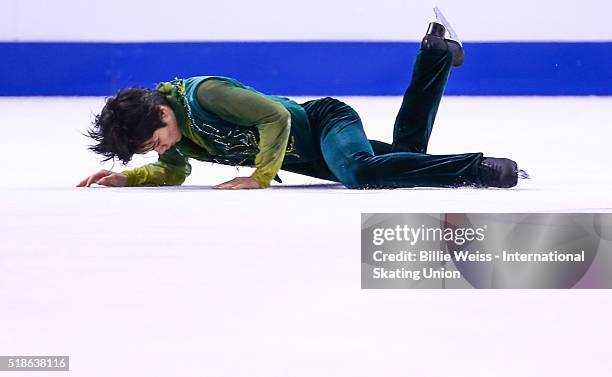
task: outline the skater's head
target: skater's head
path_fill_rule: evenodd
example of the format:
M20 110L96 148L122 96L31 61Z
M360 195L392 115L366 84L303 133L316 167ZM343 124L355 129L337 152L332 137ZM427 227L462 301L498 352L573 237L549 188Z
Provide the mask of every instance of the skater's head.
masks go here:
M174 112L163 94L154 90L138 88L127 88L120 91L114 96L108 98L100 114L95 117L92 129L88 129L88 136L95 140L96 144L89 146L90 150L104 156L106 161L117 158L125 164L129 162L135 153L145 153L151 150L156 150L159 154L163 153L181 138L181 134Z

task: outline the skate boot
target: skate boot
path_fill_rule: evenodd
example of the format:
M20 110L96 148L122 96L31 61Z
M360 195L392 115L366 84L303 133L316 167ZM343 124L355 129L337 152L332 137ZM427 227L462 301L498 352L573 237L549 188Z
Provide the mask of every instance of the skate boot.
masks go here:
M479 172L481 181L484 187L490 187L509 188L516 186L519 175L519 170L515 161L504 158L497 158L485 157L479 165ZM520 172L525 173L524 171L520 170Z
M451 52L453 60L452 65L459 68L464 62L464 51L463 46L457 35L439 9L435 6L434 11L436 15L436 21L430 23L426 34L421 43L421 49L432 49L447 50Z

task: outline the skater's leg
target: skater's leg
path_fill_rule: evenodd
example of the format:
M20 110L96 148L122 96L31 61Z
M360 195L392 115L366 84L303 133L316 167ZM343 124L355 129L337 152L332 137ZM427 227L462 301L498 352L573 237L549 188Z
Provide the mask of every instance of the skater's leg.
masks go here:
M415 63L412 81L405 93L394 127L394 145L374 140L370 140L375 155L381 155L390 153L394 151L407 151L425 153L437 111L450 70L446 56L438 51L425 50L420 52Z
M404 151L426 153L429 140L437 112L452 66L452 54L448 50L428 49L422 49L418 54L413 69L413 74L411 82L404 95L403 100L394 125L393 142L393 151Z
M324 109L324 114L318 114L318 118L324 126L320 141L323 156L329 168L339 181L349 188L384 188L424 186L429 187L453 187L469 184L480 184L478 172L478 167L482 159L482 153L435 156L420 153L398 152L376 156L366 136L358 114L346 104L334 99L324 99L320 108Z
M382 155L387 154L392 152L392 144L387 143L376 140L369 140L370 144L371 145L375 155Z

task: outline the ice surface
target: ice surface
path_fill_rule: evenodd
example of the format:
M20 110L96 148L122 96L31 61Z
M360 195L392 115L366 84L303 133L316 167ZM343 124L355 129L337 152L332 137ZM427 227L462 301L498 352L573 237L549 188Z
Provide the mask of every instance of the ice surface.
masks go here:
M165 188L74 188L78 181L101 168L95 156L86 150L85 128L102 103L102 98L1 99L0 261L0 355L70 355L72 376L512 376L562 376L591 375L612 369L609 353L611 296L606 291L368 291L360 289L360 212L611 212L611 98L447 98L443 100L428 152L435 154L481 151L490 156L514 158L533 177L512 190L442 189L348 190L321 180L281 172L284 182L264 191L211 191L212 185L252 171L192 161L194 171L184 186ZM343 98L361 113L369 137L389 141L400 98ZM153 153L134 160L133 166L157 159Z

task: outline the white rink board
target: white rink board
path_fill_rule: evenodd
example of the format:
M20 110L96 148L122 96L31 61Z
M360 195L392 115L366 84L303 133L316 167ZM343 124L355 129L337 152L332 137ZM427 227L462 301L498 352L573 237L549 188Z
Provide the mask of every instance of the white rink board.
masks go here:
M420 41L428 22L433 19L432 7L437 4L445 13L461 37L466 41L612 41L612 28L607 27L612 9L612 2L605 0L584 0L579 2L516 0L510 1L467 0L463 1L441 0L429 2L394 0L371 1L367 0L310 0L306 2L288 2L284 0L262 0L258 1L238 0L229 2L197 0L184 0L174 3L146 0L125 1L121 0L64 0L58 1L30 0L3 0L0 16L0 40L5 41L254 41L360 40L373 41Z

